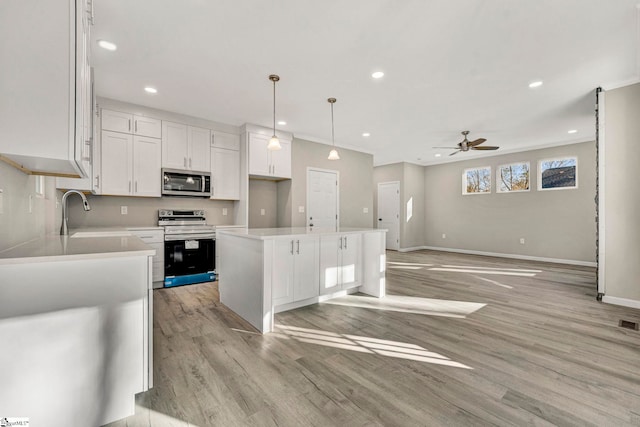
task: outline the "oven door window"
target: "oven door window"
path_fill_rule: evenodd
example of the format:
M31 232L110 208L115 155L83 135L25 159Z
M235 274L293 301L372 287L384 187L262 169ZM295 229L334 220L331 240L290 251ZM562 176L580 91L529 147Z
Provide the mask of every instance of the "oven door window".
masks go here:
M214 271L215 267L215 240L209 239L204 239L200 240L189 240L165 241L165 276L180 276L204 273Z

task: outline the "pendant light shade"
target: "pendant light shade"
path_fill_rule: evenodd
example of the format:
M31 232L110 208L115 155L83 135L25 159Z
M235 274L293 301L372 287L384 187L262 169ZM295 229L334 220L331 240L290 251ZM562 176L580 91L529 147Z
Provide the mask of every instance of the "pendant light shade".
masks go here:
M340 158L338 153L335 147L334 128L334 121L333 106L336 101L336 98L328 98L328 102L330 103L331 107L331 113L332 135L332 143L333 147L330 152L328 158L328 160L339 160Z
M275 120L276 114L275 110L276 104L276 88L275 90L276 82L280 79L278 75L272 74L274 75L269 75L269 80L273 81L273 134L267 146L268 150L280 150L281 146L278 138L276 135L276 128L275 130L276 118Z

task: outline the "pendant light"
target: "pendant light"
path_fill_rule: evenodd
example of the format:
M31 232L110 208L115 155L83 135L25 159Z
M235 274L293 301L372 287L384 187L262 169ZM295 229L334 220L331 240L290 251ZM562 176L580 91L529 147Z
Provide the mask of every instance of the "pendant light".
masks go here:
M267 146L268 150L280 150L281 146L278 138L276 135L276 128L275 130L276 118L275 108L276 104L276 82L280 79L278 75L273 74L269 76L269 80L273 81L273 134Z
M331 107L331 112L332 134L332 141L333 147L330 152L328 158L328 160L339 160L340 158L338 153L336 149L335 148L334 127L334 125L333 104L336 102L336 98L328 98L328 102L330 103Z

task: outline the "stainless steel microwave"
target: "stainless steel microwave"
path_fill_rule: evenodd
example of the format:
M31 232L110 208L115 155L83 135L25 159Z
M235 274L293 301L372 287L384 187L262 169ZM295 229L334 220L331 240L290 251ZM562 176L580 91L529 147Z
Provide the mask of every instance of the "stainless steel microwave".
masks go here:
M201 197L211 197L211 178L210 173L189 171L172 169L162 169L162 195Z

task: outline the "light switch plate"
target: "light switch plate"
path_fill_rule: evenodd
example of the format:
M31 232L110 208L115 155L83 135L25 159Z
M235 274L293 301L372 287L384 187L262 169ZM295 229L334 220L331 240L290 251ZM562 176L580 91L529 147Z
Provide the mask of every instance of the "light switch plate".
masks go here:
M298 212L300 213L304 213L305 211L305 210L304 206L299 206L298 208Z
M263 216L266 214L265 209L261 209L260 211L260 215Z
M128 213L128 207L126 206L121 206L121 215L127 215Z
M225 216L226 216L228 211L227 212L227 208L222 208L222 215Z
M364 207L363 209L363 213L365 213L365 214L369 212L369 211L368 207Z

